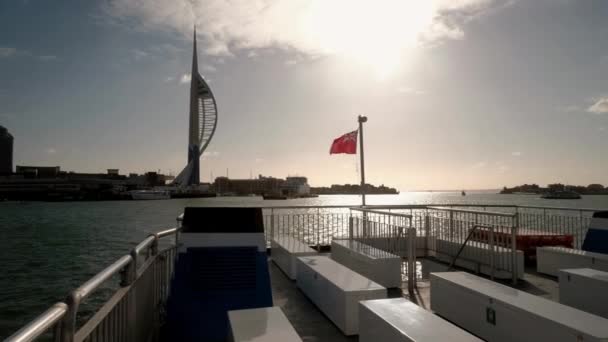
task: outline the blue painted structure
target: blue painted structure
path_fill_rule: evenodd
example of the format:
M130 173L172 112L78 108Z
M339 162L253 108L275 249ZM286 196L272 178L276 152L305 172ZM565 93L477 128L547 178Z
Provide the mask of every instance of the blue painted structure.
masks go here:
M269 307L273 305L266 251L255 244L248 246L239 245L235 247L235 242L245 235L260 234L263 242L263 230L261 208L186 208L183 221L182 240L186 243L188 238L198 242L206 234L213 234L215 240L220 236L219 246L190 246L179 251L167 306L167 336L176 341L226 341L229 328L227 312L231 310L264 307Z
M582 246L582 250L591 252L608 254L608 211L600 211L594 213L588 230L584 241Z

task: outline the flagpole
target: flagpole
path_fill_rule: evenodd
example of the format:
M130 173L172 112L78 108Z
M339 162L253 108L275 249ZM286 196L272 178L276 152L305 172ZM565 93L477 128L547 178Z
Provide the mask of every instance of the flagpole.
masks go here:
M359 115L358 117L359 129L359 136L360 152L361 186L360 184L362 199L362 206L366 206L365 189L365 176L364 159L364 155L363 132L363 123L367 122L367 117Z

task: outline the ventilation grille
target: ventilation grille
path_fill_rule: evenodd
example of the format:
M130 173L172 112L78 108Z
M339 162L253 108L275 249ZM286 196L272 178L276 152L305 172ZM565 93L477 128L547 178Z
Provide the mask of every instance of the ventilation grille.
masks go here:
M242 291L247 290L255 291L256 285L256 259L257 247L213 247L209 248L188 248L188 253L191 259L190 270L190 275L194 291L202 291L208 293L213 292L220 293L230 292L236 290Z

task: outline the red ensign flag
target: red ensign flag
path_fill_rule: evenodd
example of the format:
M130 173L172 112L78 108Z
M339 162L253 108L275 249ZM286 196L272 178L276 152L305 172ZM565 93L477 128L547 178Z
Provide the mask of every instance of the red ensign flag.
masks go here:
M356 154L357 144L357 137L358 131L356 130L346 134L340 137L335 139L332 144L330 151L330 154L338 154L342 153L347 154Z

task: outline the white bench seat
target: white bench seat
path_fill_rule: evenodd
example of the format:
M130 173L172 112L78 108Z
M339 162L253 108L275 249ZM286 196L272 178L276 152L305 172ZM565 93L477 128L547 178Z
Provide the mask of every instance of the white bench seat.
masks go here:
M297 285L312 302L346 335L358 335L358 303L362 300L387 298L386 288L368 279L333 260L325 256L307 256L298 258L297 275Z
M557 342L586 341L608 341L608 319L604 318L534 295L464 272L431 273L431 308L439 315L459 326L486 340L499 342L516 341L548 341Z
M494 252L492 253L491 245L476 241L469 241L462 251L455 263L455 265L472 271L481 273L489 276L492 272L492 254L494 255L495 277L501 279L508 279L512 278L512 253L511 249L498 246L494 246ZM435 242L435 257L442 262L451 263L454 257L458 252L463 242L459 241L438 238ZM516 250L516 273L518 278L523 278L524 274L524 253L520 250Z
M296 259L301 256L314 255L318 254L317 251L297 239L287 235L275 236L271 241L271 253L272 259L277 266L292 280L296 280L296 270L297 264Z
M392 299L370 300L360 302L359 315L360 332L359 337L359 342L434 342L439 341L462 342L474 342L482 340L413 303L403 298L396 298Z
M559 269L590 268L604 271L608 271L608 254L597 253L563 247L537 247L536 253L537 263L537 271L539 272L557 277Z
M296 332L291 324L280 308L275 306L275 307L262 308L239 310L228 311L229 322L232 342L274 342L278 341L285 342L302 342L302 340Z
M402 282L401 275L401 257L354 240L340 240L334 239L332 242L332 248L331 257L332 259L379 284L388 288L396 288L401 287Z
M606 318L608 318L608 272L587 268L579 269L563 269L559 271L559 299L560 303Z

